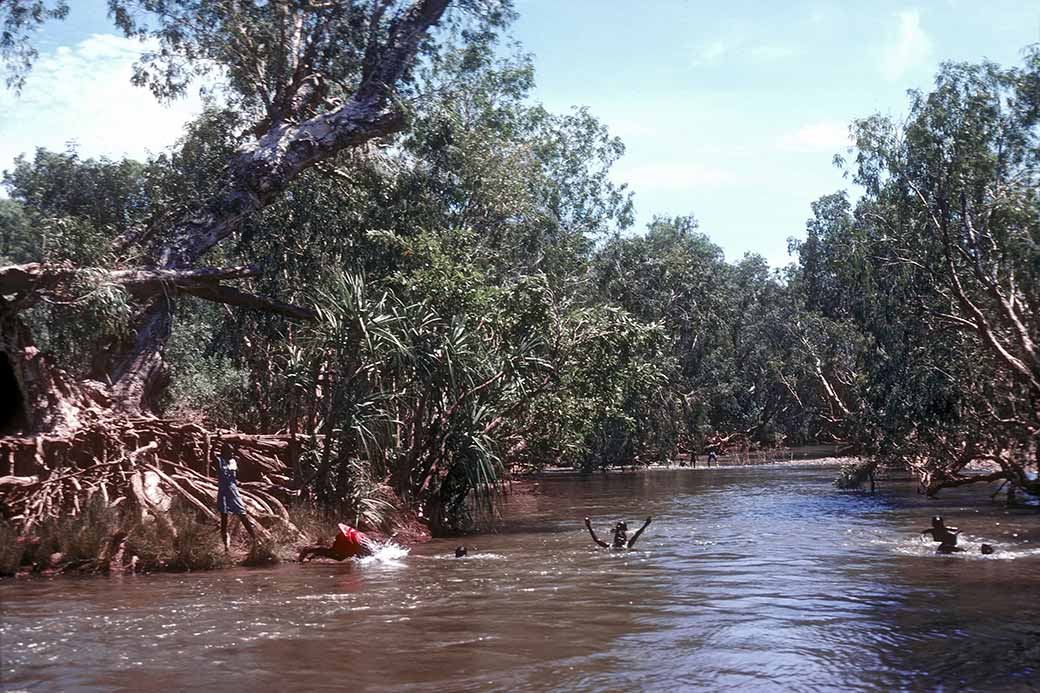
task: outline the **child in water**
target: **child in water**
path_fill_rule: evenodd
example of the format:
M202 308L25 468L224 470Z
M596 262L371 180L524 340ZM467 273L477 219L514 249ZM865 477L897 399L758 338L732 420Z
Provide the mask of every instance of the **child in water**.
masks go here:
M590 518L585 516L585 524L594 542L601 547L614 550L631 549L642 534L652 521L652 517L647 517L643 526L635 533L630 540L627 536L627 524L623 521L618 521L612 530L613 540L611 545L599 539L592 528Z
M936 516L932 518L932 526L928 529L922 530L921 534L931 534L933 541L940 543L935 552L946 554L965 551L964 549L957 546L957 535L961 532L958 528L945 526L942 516Z
M921 534L931 534L933 541L939 542L939 546L936 549L936 553L947 554L960 552L964 552L965 549L957 546L957 535L962 531L957 528L945 526L942 516L936 516L932 518L932 527L928 529L922 530ZM990 545L984 543L980 545L980 552L984 555L992 555L996 550Z

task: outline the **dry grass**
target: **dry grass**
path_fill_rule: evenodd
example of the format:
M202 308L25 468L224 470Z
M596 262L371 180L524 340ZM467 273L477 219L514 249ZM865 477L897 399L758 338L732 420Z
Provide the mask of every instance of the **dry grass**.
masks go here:
M5 522L0 522L0 576L14 575L21 564L24 553L24 547L20 541L17 531Z
M179 499L175 499L168 516L169 523L150 521L136 523L128 529L130 550L139 557L143 571L181 571L208 570L230 566L231 561L224 551L218 529L206 518L200 519L198 512Z
M268 528L267 536L259 535L255 546L237 519L231 518L232 550L230 556L224 549L218 525L181 499L175 498L168 514L160 522L150 517L143 522L135 512L124 512L118 507L110 507L98 496L90 501L78 516L51 520L38 526L29 537L20 537L12 526L0 522L0 575L14 575L21 570L38 571L55 568L49 560L52 554L61 554L59 565L74 565L77 570L104 572L113 536L121 532L127 536L126 551L137 557L136 572L213 570L233 566L232 556L247 555L240 565L261 566L295 559L300 545L306 543L329 544L335 536L338 522L352 522L353 518L340 511L303 504L288 508L290 519L299 533L284 523L276 523ZM380 529L364 528L376 538L385 535ZM394 527L399 529L403 526L395 514Z
M60 554L59 566L73 565L82 570L101 572L108 568L106 559L113 537L120 533L126 533L128 551L138 558L137 570L142 572L207 570L230 566L231 561L224 551L217 528L209 520L201 521L196 510L176 500L163 523L152 519L142 521L133 513L125 513L107 505L100 496L92 499L79 515L52 519L36 527L30 536L20 538L14 528L0 524L0 575L14 575L22 568L36 571L57 567L49 563L52 554Z

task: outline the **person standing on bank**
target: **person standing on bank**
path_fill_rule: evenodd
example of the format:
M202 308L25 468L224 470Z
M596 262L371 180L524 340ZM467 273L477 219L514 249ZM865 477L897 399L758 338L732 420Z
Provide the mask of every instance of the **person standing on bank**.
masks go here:
M237 515L250 536L255 547L256 541L256 532L237 489L237 463L232 456L232 448L225 443L217 456L218 466L218 489L217 502L218 510L221 516L221 531L226 552L230 550L229 514Z

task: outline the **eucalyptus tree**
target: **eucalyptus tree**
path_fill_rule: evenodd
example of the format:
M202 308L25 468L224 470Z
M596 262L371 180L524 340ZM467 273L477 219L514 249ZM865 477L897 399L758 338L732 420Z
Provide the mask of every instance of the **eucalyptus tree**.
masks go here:
M655 417L651 425L669 429L675 446L699 448L705 436L712 428L710 400L723 373L728 352L728 277L730 270L719 247L697 230L698 225L694 217L658 218L652 221L644 235L616 237L607 242L596 254L593 275L597 290L605 301L617 303L643 322L661 322L671 342L670 350L675 356L668 377L670 393L659 417Z
M707 416L713 428L725 433L734 434L748 442L772 446L788 443L815 442L826 437L817 425L814 408L804 397L806 365L804 330L806 314L797 285L793 287L782 273L771 269L765 259L756 254L748 254L728 267L721 297L725 302L723 351L716 367L714 381L709 387Z
M7 242L10 261L17 263L42 262L58 267L97 268L69 274L70 280L76 283L76 296L67 300L40 301L21 309L21 319L33 325L35 342L46 352L55 355L56 365L77 375L90 375L99 342L109 336L128 333L133 315L122 290L109 286L96 286L95 282L115 260L111 251L111 238L129 224L142 223L148 218L150 203L149 184L142 164L129 160L81 159L74 149L59 153L38 150L31 161L23 156L16 159L14 168L4 174L4 185L19 213L20 224L10 229Z
M531 102L534 75L529 56L517 55L504 59L470 50L450 53L422 75L425 90L434 95L416 112L415 125L404 138L403 149L413 163L400 179L399 195L411 201L409 216L417 227L430 228L432 218L444 228L468 229L497 279L504 280L541 271L553 277L580 273L595 240L631 225L631 196L624 186L614 185L607 173L624 151L623 144L584 108L557 115Z
M159 48L141 59L134 77L164 99L178 95L199 75L215 69L230 102L250 124L211 190L177 215L158 224L132 226L111 241L114 255L132 254L136 263L102 273L97 281L128 290L135 308L134 328L127 339L106 345L98 359L106 411L127 415L154 411L166 378L165 347L170 334L175 296L184 293L223 303L265 309L292 317L310 317L309 311L240 290L222 281L254 275L255 269L200 267L200 263L241 228L244 221L282 197L301 173L348 150L405 129L415 63L437 53L442 43L430 30L444 19L470 42L487 41L512 15L507 2L457 1L449 11L449 0L290 2L241 2L237 0L112 0L109 7L115 22L128 36L152 39ZM0 269L0 293L18 298L3 302L4 348L7 353L33 352L31 331L17 313L44 298L74 299L76 279L83 275L75 268L35 264ZM71 385L47 392L35 391L58 378L45 359L16 359L15 373L30 405L29 419L34 430L75 429L81 412L98 402Z
M359 148L301 173L291 191L240 222L233 243L218 244L207 257L217 265L255 268L254 290L265 299L264 310L226 311L193 296L180 301L164 354L174 380L162 404L168 412L263 434L286 424L295 442L293 456L304 493L331 504L346 502L372 520L392 494L420 509L436 531L465 527L510 464L601 464L605 450L619 440L626 458L642 449L638 420L661 384L661 331L619 310L594 304L582 278L594 240L629 224L631 203L626 190L611 183L606 173L623 149L591 115L581 109L561 116L529 103L533 72L526 56L498 58L492 45L449 38L441 54L428 54L415 78L415 99L407 105L412 127L389 146ZM226 164L252 138L253 119L267 116L240 106L209 109L189 125L179 144L138 169L135 213L87 217L67 195L51 202L34 191L59 189L80 175L95 189L110 179L106 163L42 153L32 162L22 162L8 184L37 218L86 218L101 253L107 252L106 238L140 229L157 239L200 198L222 185ZM108 262L125 263L138 246ZM79 339L86 351L96 340ZM304 323L287 326L284 316Z
M973 482L1000 480L1031 493L1040 491L1031 469L1038 461L1037 435L1040 430L1039 276L1040 195L1040 50L1027 49L1022 67L1004 68L991 63L943 65L931 93L912 93L909 117L903 125L877 116L857 122L856 180L867 190L853 212L829 198L817 209L829 208L827 232L803 247L803 277L812 308L864 334L860 358L846 362L858 366L859 405L843 407L864 449L874 454L875 462L899 462L914 468L928 492ZM992 465L987 474L969 471L975 462Z

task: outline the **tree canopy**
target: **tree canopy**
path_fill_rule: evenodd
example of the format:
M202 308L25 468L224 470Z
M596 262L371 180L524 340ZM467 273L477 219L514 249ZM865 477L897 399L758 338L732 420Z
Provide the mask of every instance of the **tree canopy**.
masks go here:
M164 99L176 97L204 73L216 78L221 92L171 149L144 162L81 158L75 149L22 156L3 179L10 198L0 204L0 311L4 353L26 400L24 416L4 423L9 431L52 434L77 429L96 416L161 416L259 435L288 432L299 494L329 505L347 505L377 525L394 497L412 504L438 532L471 527L510 470L561 464L587 470L663 460L734 446L834 443L869 460L863 474L881 465L908 465L929 492L982 479L1037 494L1040 369L1038 306L1040 53L1030 50L1022 66L946 64L931 92L912 94L905 124L876 116L855 123L857 144L847 166L865 192L857 201L839 191L813 203L804 239L791 243L796 262L777 270L755 254L729 262L692 216L656 217L646 230L632 231L632 195L609 174L625 147L585 108L553 114L530 99L535 76L528 56L504 53L495 41L514 15L509 3L484 0L346 1L110 0L113 21L129 36L147 38L157 48L142 59L134 78ZM3 58L23 72L33 57L24 37L32 24L63 16L66 5L21 2L6 8Z

